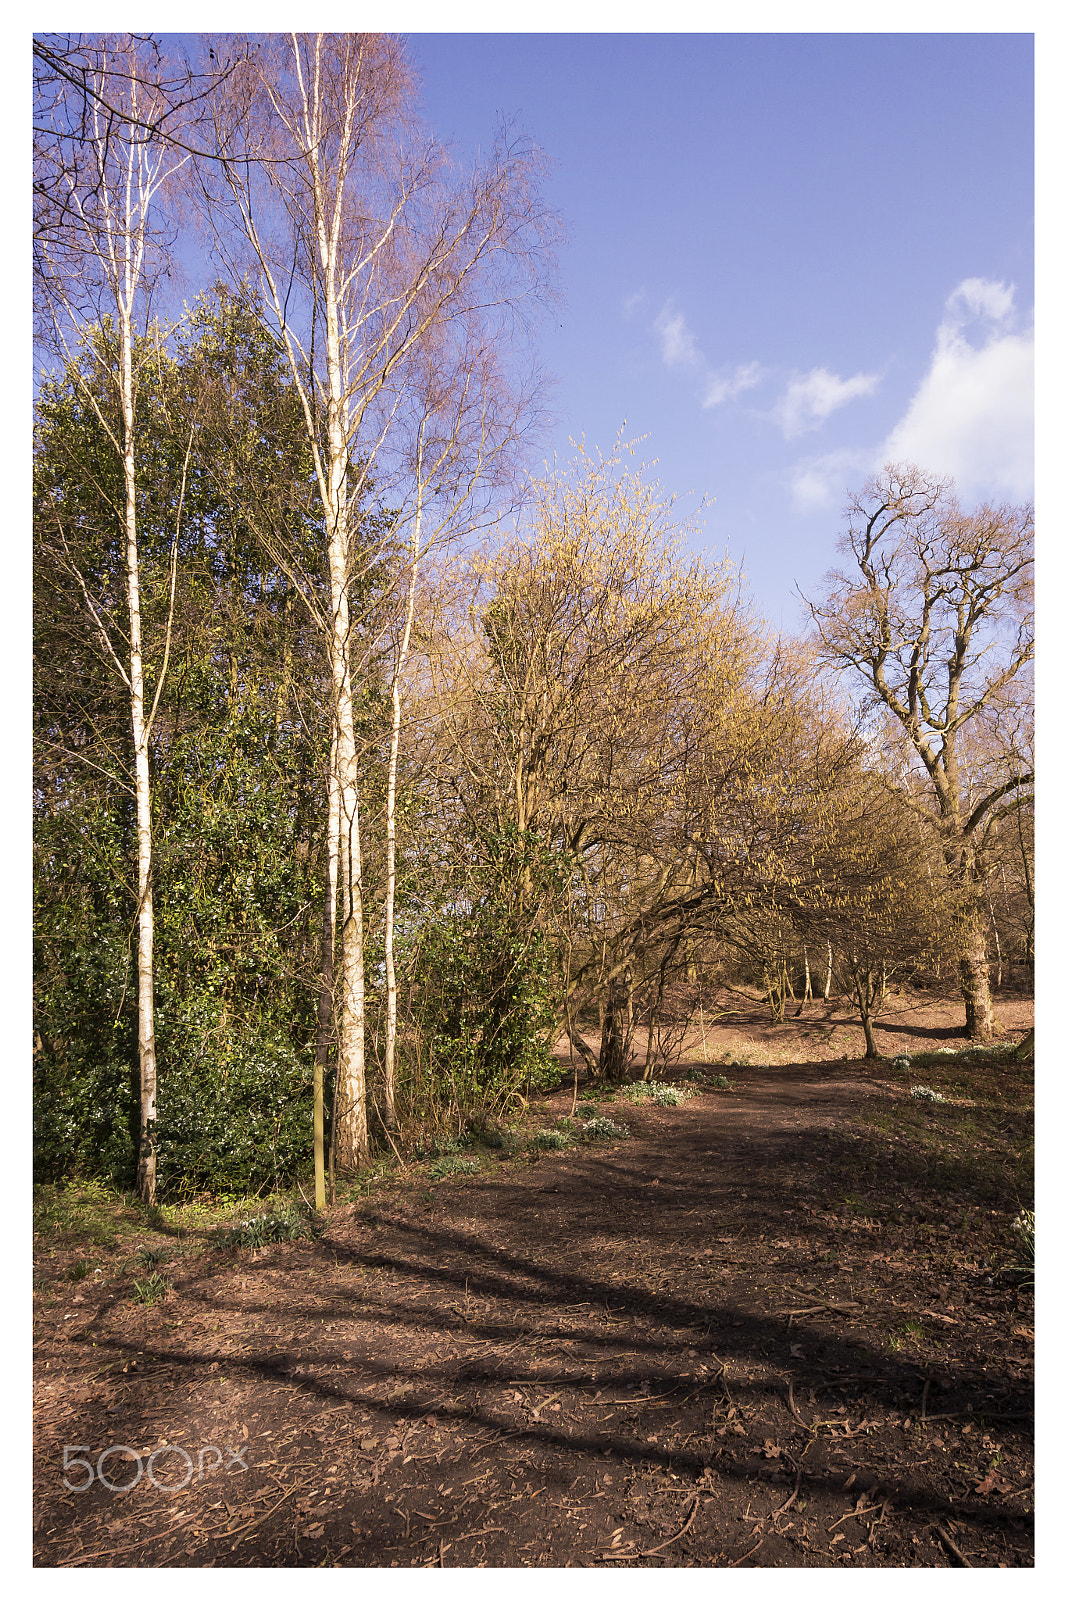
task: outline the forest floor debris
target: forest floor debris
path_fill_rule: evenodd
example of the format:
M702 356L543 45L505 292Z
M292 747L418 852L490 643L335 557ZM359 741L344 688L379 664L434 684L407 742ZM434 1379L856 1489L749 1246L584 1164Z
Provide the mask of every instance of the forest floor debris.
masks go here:
M333 1208L324 1233L238 1252L218 1246L217 1215L179 1233L163 1211L41 1194L36 1263L36 1562L37 1566L460 1567L1025 1567L1033 1564L1032 1302L1011 1222L1032 1204L1032 1062L967 1050L955 1004L916 1002L890 1039L912 1065L827 1058L825 1006L775 1029L757 1009L668 1074L693 1093L676 1107L598 1093L630 1138L537 1151L528 1144L484 1151L477 1173L437 1177L418 1165ZM998 1006L1005 1040L1024 1037L1033 1007L1021 998ZM570 1088L532 1105L530 1123L552 1128L571 1108ZM943 1100L913 1100L908 1088L916 1072ZM711 1088L727 1052L730 1089ZM155 1273L162 1296L134 1295Z

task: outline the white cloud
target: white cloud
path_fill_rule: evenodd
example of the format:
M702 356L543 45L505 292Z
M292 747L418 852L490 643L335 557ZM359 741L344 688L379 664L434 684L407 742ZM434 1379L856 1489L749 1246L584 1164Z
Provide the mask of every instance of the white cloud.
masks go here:
M953 476L965 497L1006 495L1010 498L1027 498L1033 493L1034 369L1034 330L1012 331L1014 289L1001 283L969 278L950 295L929 367L903 418L891 432L880 454L880 460L908 460L933 471Z
M797 461L791 475L793 504L802 513L820 512L841 503L848 488L888 463L908 461L933 472L953 477L964 500L1001 496L1023 500L1033 493L1034 339L1032 327L1017 330L1013 287L991 280L969 278L960 283L947 299L930 364L903 416L880 446L870 449L837 451ZM792 387L777 409L782 426Z
M759 384L763 376L762 367L755 361L736 366L731 373L723 369L713 370L700 350L696 339L683 314L675 309L672 302L666 303L652 324L660 337L661 355L665 365L672 368L686 369L700 376L702 383L701 407L708 410Z
M735 368L732 375L715 374L710 376L701 406L706 409L716 406L744 391L757 385L762 379L762 370L758 362L751 362Z
M631 318L638 307L646 298L645 290L641 289L623 298L623 314L626 321Z
M1001 323L1012 316L1014 304L1014 287L997 282L975 278L962 281L946 302L947 321L954 318L964 322L970 317L984 316Z
M838 508L843 501L849 485L855 485L874 470L874 457L868 451L841 449L818 457L806 458L796 464L793 471L791 485L794 508L803 514Z
M880 381L879 375L860 373L845 380L819 366L805 375L795 375L772 414L781 427L785 438L792 439L818 427L836 410L855 399L872 393Z
M702 360L694 337L682 313L674 310L669 302L661 311L655 320L654 327L660 335L662 359L667 366L699 366Z

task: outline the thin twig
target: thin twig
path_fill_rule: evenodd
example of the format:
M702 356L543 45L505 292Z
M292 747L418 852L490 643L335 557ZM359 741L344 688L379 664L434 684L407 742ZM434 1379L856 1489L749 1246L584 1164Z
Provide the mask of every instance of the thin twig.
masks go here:
M747 1552L735 1561L728 1563L728 1567L732 1568L740 1565L745 1560L755 1554L765 1541L761 1536L759 1541Z
M793 1505L797 1498L801 1477L801 1469L799 1463L793 1462L797 1472L796 1483L792 1492L785 1502L773 1514L772 1520L776 1521L782 1515Z
M943 1528L935 1523L934 1530L948 1551L957 1558L964 1567L972 1568L973 1564L963 1553Z
M884 1509L885 1502L866 1506L845 1514L829 1526L827 1531L831 1531L838 1526L842 1522L858 1516L869 1515L881 1509Z
M922 1392L920 1420L925 1422L926 1418L926 1411L927 1401L931 1385L931 1379L927 1375Z
M817 1314L828 1311L844 1313L849 1311L863 1309L863 1303L852 1301L847 1302L828 1302L790 1308L789 1313L790 1319Z
M304 1485L296 1484L285 1493L266 1513L244 1529L235 1541L232 1548L236 1550L246 1537L265 1522L279 1509L280 1505Z
M694 1497L693 1503L688 1516L682 1526L676 1534L656 1547L646 1550L641 1554L648 1556L658 1553L683 1536L693 1522L701 1503L699 1497Z
M800 1414L795 1401L793 1393L793 1387L792 1378L787 1379L787 1401L789 1410L799 1424L809 1432L813 1431L809 1424L805 1422Z

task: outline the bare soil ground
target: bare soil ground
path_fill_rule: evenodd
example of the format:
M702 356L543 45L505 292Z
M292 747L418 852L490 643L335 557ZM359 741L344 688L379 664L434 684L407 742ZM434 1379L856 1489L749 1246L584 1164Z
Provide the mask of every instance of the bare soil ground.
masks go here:
M167 1225L102 1242L55 1232L38 1238L35 1562L42 1567L349 1567L1021 1567L1033 1563L1032 1297L1010 1270L1011 1219L1022 1204L1018 1160L1032 1114L1030 1071L1003 1056L944 1055L913 1071L841 1057L863 1050L858 1023L821 1005L777 1028L753 999L733 996L736 1018L705 1019L675 1080L699 1064L732 1087L702 1085L679 1107L580 1102L628 1129L629 1136L542 1153L480 1150L476 1174L432 1180L426 1167L382 1179L332 1211L322 1237L235 1253ZM911 998L882 1020L877 1037L886 1051L963 1050L960 1006ZM156 1246L168 1290L157 1304L133 1303L128 1268ZM1003 1037L1019 1040L1033 1021L1030 1001L1000 1002ZM571 1108L570 1089L532 1105L529 1126L551 1126ZM910 1095L917 1081L945 1097L928 1103Z

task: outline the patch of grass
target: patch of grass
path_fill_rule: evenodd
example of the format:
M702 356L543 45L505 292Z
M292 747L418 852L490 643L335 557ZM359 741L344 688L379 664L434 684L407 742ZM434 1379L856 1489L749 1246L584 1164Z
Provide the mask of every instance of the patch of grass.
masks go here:
M734 1083L724 1075L717 1074L707 1078L706 1082L708 1087L721 1090L729 1090L734 1087Z
M143 1246L137 1253L139 1262L146 1267L153 1269L168 1258L171 1252L167 1246L163 1245Z
M898 1353L908 1347L922 1342L927 1336L927 1331L920 1322L910 1319L895 1330L889 1331L886 1336L887 1347L893 1353Z
M89 1260L82 1259L73 1263L67 1270L66 1277L70 1282L78 1282L84 1280L92 1270Z
M456 1155L444 1155L432 1163L429 1169L429 1173L432 1178L438 1179L458 1175L470 1175L479 1171L479 1163L477 1159L460 1157Z
M61 1185L35 1185L33 1201L33 1224L36 1235L60 1247L73 1247L86 1244L113 1249L123 1236L143 1229L145 1225L144 1208L137 1202L94 1179L80 1180L72 1179Z
M290 1204L243 1218L215 1232L214 1241L221 1248L256 1250L275 1242L288 1242L303 1238L315 1238L322 1229L321 1222L304 1206Z
M136 1302L146 1305L154 1305L163 1299L171 1286L168 1280L162 1273L154 1271L145 1280L135 1280L133 1284L133 1298Z

